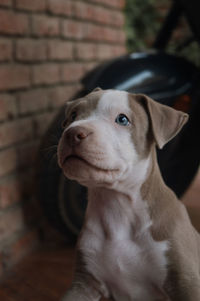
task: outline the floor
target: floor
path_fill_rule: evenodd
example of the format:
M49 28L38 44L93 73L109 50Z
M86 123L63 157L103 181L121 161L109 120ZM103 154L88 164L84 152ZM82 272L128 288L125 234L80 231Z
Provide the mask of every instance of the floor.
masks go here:
M0 300L5 301L55 301L59 300L62 295L71 281L72 275L72 270L74 255L74 250L71 246L67 248L63 246L49 248L48 246L40 250L31 254L13 270L11 275L0 286Z
M57 246L46 246L30 255L22 262L16 266L9 277L0 284L0 300L3 301L59 301L70 284L72 279L74 260L74 248L72 247L61 244ZM103 299L100 301L105 301L108 299Z
M60 243L55 246L53 245L48 245L26 257L23 261L14 268L9 276L0 285L0 300L5 301L58 301L72 281L72 272L74 261L74 248ZM194 225L200 232L200 202L199 198L200 192L200 171L195 180L183 199L184 203L186 204ZM101 301L106 301L106 299L102 299Z

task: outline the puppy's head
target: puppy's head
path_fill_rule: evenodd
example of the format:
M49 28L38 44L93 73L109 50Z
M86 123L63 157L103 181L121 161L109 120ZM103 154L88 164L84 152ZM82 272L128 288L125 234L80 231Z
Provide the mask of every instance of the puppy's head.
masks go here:
M64 130L58 146L58 162L66 177L78 181L80 184L88 186L105 186L130 180L134 176L139 180L146 171L147 165L143 163L148 161L149 154L154 143L160 148L176 135L187 120L187 114L172 109L166 106L157 103L151 99L144 95L136 94L131 94L121 91L95 89L93 92L82 98L67 103L66 112L66 118L64 122Z

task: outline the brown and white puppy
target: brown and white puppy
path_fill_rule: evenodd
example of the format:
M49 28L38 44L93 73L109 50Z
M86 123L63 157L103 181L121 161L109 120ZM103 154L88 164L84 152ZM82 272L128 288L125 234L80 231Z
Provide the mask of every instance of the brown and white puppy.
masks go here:
M65 129L60 140L58 148L58 161L66 177L75 180L88 187L88 205L86 213L84 226L80 235L77 247L77 260L74 280L70 289L62 300L67 301L97 301L103 296L116 301L147 301L162 300L185 301L200 301L200 242L199 235L192 226L185 208L170 189L163 182L156 159L155 146L161 148L178 133L187 120L188 115L155 102L147 96L112 90L102 90L98 88L88 95L71 102L67 103Z

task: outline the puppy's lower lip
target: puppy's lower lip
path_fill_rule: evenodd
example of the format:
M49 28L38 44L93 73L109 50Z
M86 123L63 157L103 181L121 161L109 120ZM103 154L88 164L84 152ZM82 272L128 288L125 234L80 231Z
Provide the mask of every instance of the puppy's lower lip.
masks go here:
M63 166L71 159L76 159L80 160L82 159L78 156L74 155L69 155L64 158L63 159L61 165L61 167L65 167Z
M70 155L66 157L63 161L63 166L68 160L73 159L75 159L87 162L85 160L80 157L76 155Z
M112 172L117 171L119 170L117 169L106 169L105 167L105 169L94 165L83 158L79 156L75 155L69 155L71 156L67 156L64 160L62 166L64 166L67 161L71 159L73 160L73 159L81 161L89 166L98 170L107 172L112 171Z

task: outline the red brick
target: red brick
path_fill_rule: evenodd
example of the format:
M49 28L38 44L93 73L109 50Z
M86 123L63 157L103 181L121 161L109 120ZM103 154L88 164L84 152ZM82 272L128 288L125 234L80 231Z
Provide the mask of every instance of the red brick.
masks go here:
M4 176L9 173L16 169L17 165L17 157L16 150L14 149L7 149L9 150L0 151L0 177Z
M89 40L96 41L102 41L106 40L106 35L107 37L106 31L111 29L109 28L93 24L87 24L87 26L84 32L84 38Z
M63 64L62 67L62 81L67 82L71 82L80 80L84 73L84 69L82 64L78 63L70 63L68 64Z
M58 36L60 32L59 23L59 19L54 17L43 16L33 15L32 20L32 30L34 35L39 36Z
M113 24L111 16L112 11L109 11L105 8L98 7L92 10L92 15L94 16L94 20L93 18L94 22L95 20L100 23L107 24L111 24L111 25Z
M16 58L21 61L38 61L45 60L47 57L47 49L45 41L40 40L24 39L22 40L18 40L16 43Z
M0 6L9 6L7 7L12 6L12 0L0 0Z
M110 12L110 24L115 25L115 26L120 28L124 26L124 23L125 19L124 15L121 11L117 12L112 12L114 11Z
M6 61L11 60L12 56L12 41L8 39L0 39L0 61Z
M76 94L75 93L77 90L75 86L73 85L69 85L71 86L60 86L50 89L48 95L49 93L49 99L50 105L52 108L56 108L61 106L65 104L67 100L71 99L72 96Z
M24 216L23 209L19 207L14 209L13 209L6 212L1 216L0 221L0 242L11 237L12 235L25 228L25 224L26 225Z
M97 55L98 59L103 60L111 58L114 56L117 56L115 57L122 55L126 53L126 49L125 46L117 45L111 45L103 44L99 44L98 47L97 51Z
M4 209L22 200L21 195L22 186L21 179L17 178L12 178L8 180L6 180L2 183L1 181L0 186L0 208L3 209Z
M3 124L0 125L0 147L7 147L13 144L28 140L33 137L32 136L33 132L32 121L30 118L23 118L25 119L20 119L15 121Z
M113 55L114 57L113 51L113 47L111 45L103 44L99 44L97 50L97 55L98 59L103 60L111 58Z
M111 28L104 28L104 40L107 42L119 42L119 31L115 29Z
M53 0L48 0L48 7L49 11L53 14L69 16L72 16L73 14L73 10L74 0L70 1L71 0L61 0L57 1Z
M89 60L96 59L97 57L97 45L93 43L85 43L81 42L76 44L76 56L78 59Z
M121 9L123 8L125 4L125 0L90 0L95 3L104 4L104 5L116 8Z
M104 39L104 30L107 29L102 26L93 24L91 23L82 22L71 20L64 20L62 24L62 33L64 37L76 39L86 39L95 40L99 41Z
M44 89L34 89L34 90L22 92L18 95L19 105L19 113L22 114L34 113L45 109L48 107L48 102L47 91Z
M64 37L76 39L80 39L84 38L87 32L87 30L88 24L86 23L81 22L72 20L64 20L62 23L62 34Z
M127 0L118 0L119 6L120 8L124 8L125 4L125 1Z
M16 102L14 97L8 94L0 94L0 121L8 119L12 119L16 116L17 112Z
M46 8L46 4L45 0L36 0L32 1L28 0L16 0L16 6L17 8L26 10L31 11L44 11Z
M92 5L88 3L84 3L83 1L75 1L74 7L75 9L75 16L79 18L85 19L94 20L96 12L96 10L100 10L103 9L103 8Z
M60 66L56 64L52 64L48 63L49 64L45 64L34 66L33 69L33 84L51 84L56 83L60 81Z
M96 26L96 28L93 26L92 25L89 31L88 29L88 38L91 39L95 39L95 35L99 32L99 36L100 40L107 42L112 43L124 44L125 40L125 35L124 31L118 29L106 27L100 27Z
M75 4L75 15L78 19L79 18L86 20L89 20L97 22L104 24L116 24L113 22L112 15L112 11L109 10L103 7L101 7L87 3L85 3L82 1L76 1ZM115 12L116 14L119 12Z
M16 89L30 86L30 71L29 66L15 65L1 65L0 68L0 90Z
M88 27L87 34L86 32L85 38L95 41L95 40L104 42L115 43L121 43L122 38L121 33L122 31L119 30L114 28L99 26L100 25L89 24Z
M29 31L29 25L28 18L26 15L19 13L15 13L12 11L4 10L0 10L0 33L9 34L21 34L19 35L27 34Z
M27 201L33 194L33 176L26 172L26 173L22 174L18 172L17 175L4 178L4 180L0 182L0 208L3 209L7 208L15 204L23 201ZM24 152L24 157L25 155L28 160L28 157L33 161L31 157L31 153L37 154L36 153L36 146L34 150L33 152L33 145L37 146L35 144L27 145L22 148L20 152ZM17 164L21 166L25 166L25 164L21 164L21 160L20 159L20 163ZM30 151L30 153L25 153L25 151ZM18 158L21 159L19 154L18 153ZM28 166L27 164L28 162L26 162L26 166ZM29 166L30 166L30 162L29 161Z
M54 40L52 40L48 42L48 55L49 59L61 60L65 60L72 59L73 57L73 43L67 41Z

